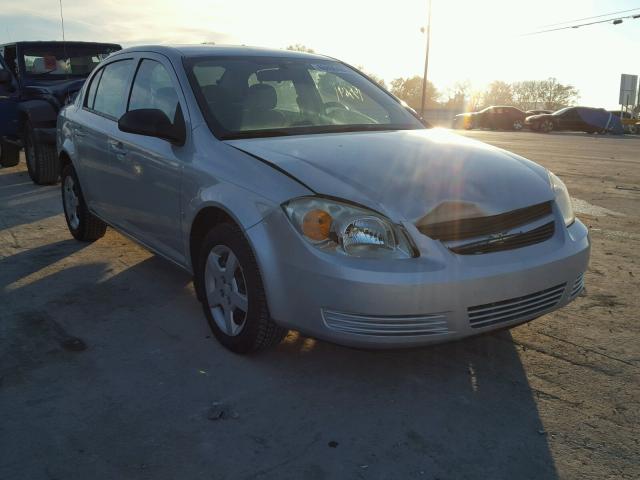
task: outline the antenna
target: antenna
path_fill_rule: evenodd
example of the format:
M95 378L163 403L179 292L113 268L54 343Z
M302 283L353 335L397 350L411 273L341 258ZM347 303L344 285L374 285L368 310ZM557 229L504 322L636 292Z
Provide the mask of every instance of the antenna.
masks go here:
M64 16L62 13L62 0L60 0L60 21L62 24L62 40L64 43Z
M65 62L70 60L68 57L66 47L65 33L64 20L63 11L62 0L59 0L60 12L61 24L62 34L63 50L65 58ZM65 68L65 76L68 81L68 70L69 69Z

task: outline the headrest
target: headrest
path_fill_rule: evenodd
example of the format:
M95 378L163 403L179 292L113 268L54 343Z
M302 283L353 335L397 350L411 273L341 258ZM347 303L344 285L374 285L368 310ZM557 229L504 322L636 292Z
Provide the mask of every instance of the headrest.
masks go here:
M248 90L246 102L245 104L247 109L254 109L269 110L274 109L277 103L277 94L275 90L272 86L260 83L252 85Z

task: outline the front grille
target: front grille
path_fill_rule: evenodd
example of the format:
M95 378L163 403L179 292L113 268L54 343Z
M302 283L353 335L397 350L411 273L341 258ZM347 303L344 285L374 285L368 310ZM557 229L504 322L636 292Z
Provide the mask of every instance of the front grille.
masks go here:
M546 241L554 235L555 229L551 202L544 202L535 205L500 214L483 217L463 218L457 220L417 226L418 230L433 239L442 241L453 253L465 255L491 253L519 248Z
M509 230L534 221L552 213L551 202L545 202L531 206L496 215L481 217L465 218L457 220L417 226L419 231L433 239L440 240L444 242L448 241L461 240L489 235Z
M553 236L555 229L555 225L553 221L539 227L531 230L530 231L486 239L462 245L458 247L449 247L455 253L464 255L475 254L481 254L509 250L535 244L545 241Z
M572 299L578 296L582 291L584 287L584 273L583 273L579 275L578 276L575 281L570 294L570 298Z
M546 311L553 308L561 299L567 283L563 283L538 292L523 296L501 301L470 307L467 309L471 327L476 328L480 328L499 323L509 322L530 317L537 314L541 314Z
M324 321L328 328L343 333L381 337L386 336L392 337L405 336L421 336L443 334L449 333L445 314L431 314L415 316L375 316L351 314L326 310L322 310Z

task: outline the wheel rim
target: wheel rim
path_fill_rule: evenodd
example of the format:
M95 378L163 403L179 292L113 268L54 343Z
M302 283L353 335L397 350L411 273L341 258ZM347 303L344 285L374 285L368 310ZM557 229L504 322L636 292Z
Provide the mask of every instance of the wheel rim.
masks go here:
M543 124L543 130L546 132L550 132L552 128L552 126L551 122L547 120Z
M72 229L78 229L80 222L78 213L79 199L75 189L75 183L73 177L67 176L64 181L63 189L64 193L63 198L67 219Z
M513 123L513 127L515 130L519 130L522 129L522 125L521 121L517 120Z
M217 245L210 252L207 259L205 269L205 284L207 301L213 318L219 329L228 336L235 336L240 334L246 323L248 307L248 299L246 282L243 270L237 258L229 247L222 245Z

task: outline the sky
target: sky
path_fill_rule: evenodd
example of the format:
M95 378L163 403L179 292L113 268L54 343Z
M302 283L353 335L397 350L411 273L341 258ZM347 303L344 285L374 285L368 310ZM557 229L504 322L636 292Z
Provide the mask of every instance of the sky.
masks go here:
M382 2L373 0L323 0L317 3L298 0L161 0L128 2L124 0L62 0L67 40L116 42L123 45L215 42L219 44L237 44L281 48L294 44L304 44L317 52L343 60L389 81L398 77L423 75L426 35L420 31L427 23L427 0L400 0ZM606 13L637 8L640 14L640 0L510 0L432 0L432 28L428 79L445 95L457 81L469 81L474 89L481 89L494 80L512 81L554 78L579 88L581 105L613 108L617 104L621 73L640 74L640 19L626 20L620 25L603 24L535 35L523 34L541 30L543 26ZM0 12L0 42L61 39L59 0L6 0Z

